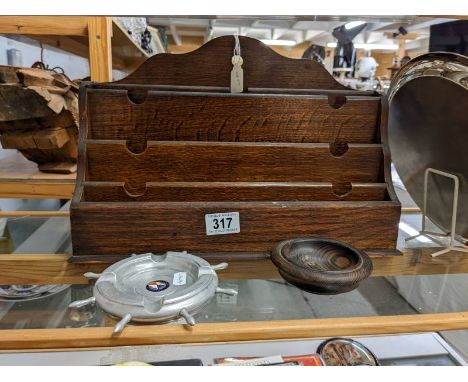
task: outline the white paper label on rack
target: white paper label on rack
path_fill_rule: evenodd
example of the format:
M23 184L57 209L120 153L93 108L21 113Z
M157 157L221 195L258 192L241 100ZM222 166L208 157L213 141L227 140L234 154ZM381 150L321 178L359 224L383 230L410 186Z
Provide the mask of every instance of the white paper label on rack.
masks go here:
M186 283L186 272L176 272L178 273L174 273L173 280L173 285L185 285Z
M224 213L219 213L207 214L205 215L206 235L214 235L229 234L240 233L240 223L239 212L228 212Z

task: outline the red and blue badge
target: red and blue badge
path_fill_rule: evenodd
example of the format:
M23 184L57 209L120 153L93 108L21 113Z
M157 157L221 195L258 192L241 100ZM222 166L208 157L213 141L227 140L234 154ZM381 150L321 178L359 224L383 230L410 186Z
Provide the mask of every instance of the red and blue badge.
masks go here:
M163 280L156 280L150 282L146 285L146 289L153 292L160 292L168 288L170 284L167 281Z

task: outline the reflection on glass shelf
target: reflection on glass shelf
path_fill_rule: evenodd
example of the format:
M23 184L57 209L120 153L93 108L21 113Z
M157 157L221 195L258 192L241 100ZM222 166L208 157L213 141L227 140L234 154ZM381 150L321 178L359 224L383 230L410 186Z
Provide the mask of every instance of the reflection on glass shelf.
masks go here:
M418 357L413 357L390 359L385 359L380 361L382 366L456 366L460 365L455 359L448 354L440 355Z
M257 280L227 281L219 284L223 287L235 288L239 292L238 296L218 296L196 316L196 322L219 322L275 320L364 316L413 314L417 312L398 293L394 287L383 277L375 277L364 281L357 290L338 295L316 295L305 292L280 280ZM68 309L68 304L73 301L90 297L92 293L92 286L73 285L52 295L21 302L0 301L0 329L13 329L67 327L111 326L115 325L115 320L107 315L95 304L79 309Z
M44 217L22 216L16 217L0 217L0 228L4 226L8 233L8 237L4 238L9 241L8 250L2 250L0 246L0 253L18 253L29 254L33 253L38 254L42 253L46 254L61 253L71 253L70 217L54 217L50 218ZM61 208L61 212L68 210L69 202ZM28 207L27 202L22 208ZM2 237L2 233L0 229L0 239ZM27 211L34 211L32 208ZM40 213L40 210L35 211Z

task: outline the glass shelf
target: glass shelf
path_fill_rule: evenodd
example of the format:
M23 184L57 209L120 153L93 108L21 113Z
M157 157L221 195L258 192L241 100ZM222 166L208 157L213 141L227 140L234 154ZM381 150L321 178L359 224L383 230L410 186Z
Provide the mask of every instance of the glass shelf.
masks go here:
M315 295L302 291L278 278L274 279L222 280L219 286L238 289L238 297L219 295L195 317L197 323L216 323L340 318L355 317L400 316L405 315L462 312L468 311L468 301L465 295L468 285L468 274L449 274L449 264L456 264L466 255L458 254L446 254L433 260L433 264L437 265L439 274L429 275L372 277L362 282L357 290L337 295ZM82 328L91 327L113 327L116 321L95 305L78 310L68 310L68 304L73 301L90 297L92 293L92 287L88 285L71 285L54 295L33 300L20 302L0 301L0 329ZM7 227L16 253L52 253L71 254L70 225L68 217L42 218L8 218ZM398 248L403 251L408 249L434 247L433 243L425 238L419 238L405 243L405 238L415 234L420 228L422 215L415 213L401 215ZM468 354L468 331L455 331L444 335L452 344ZM435 230L434 226L429 225L428 229Z

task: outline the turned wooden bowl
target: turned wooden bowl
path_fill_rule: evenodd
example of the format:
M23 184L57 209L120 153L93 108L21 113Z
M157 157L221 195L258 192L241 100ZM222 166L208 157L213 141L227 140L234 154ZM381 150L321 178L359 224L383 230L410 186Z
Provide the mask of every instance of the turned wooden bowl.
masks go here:
M303 290L318 294L337 294L347 292L357 288L360 282L370 276L372 269L372 262L366 254L345 243L330 239L306 238L299 238L280 242L273 249L271 259L278 269L280 274L285 280Z

